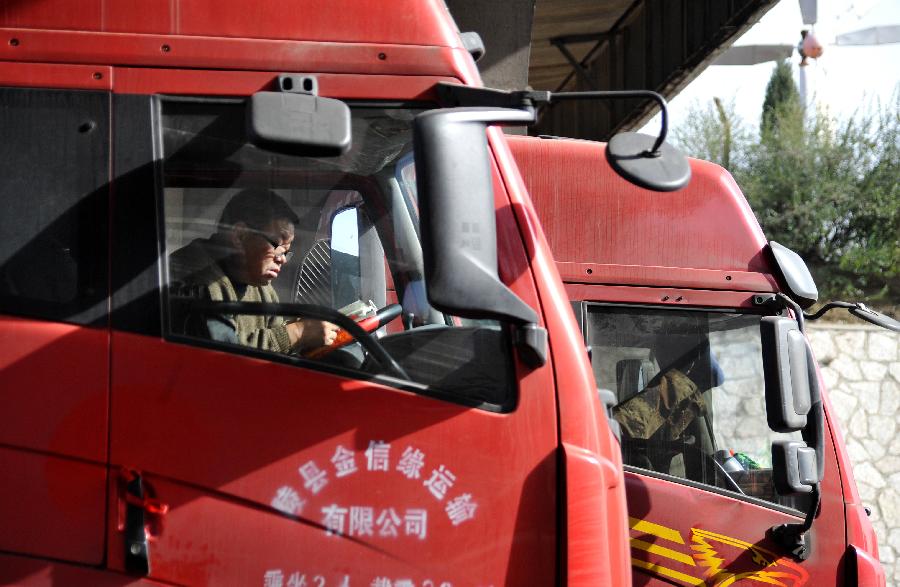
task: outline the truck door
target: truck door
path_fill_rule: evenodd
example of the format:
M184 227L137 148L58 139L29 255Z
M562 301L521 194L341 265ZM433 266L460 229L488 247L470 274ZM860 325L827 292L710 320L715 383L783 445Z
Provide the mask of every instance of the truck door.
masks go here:
M112 566L168 582L281 586L552 584L556 571L556 417L550 365L530 372L516 362L504 324L443 316L429 309L424 293L414 194L403 180L412 161L410 122L420 107L368 102L352 106L353 147L342 157L304 157L268 152L247 142L244 99L171 97L173 76L144 71L133 75L160 80L146 95L116 95L117 129L129 140L117 149L119 180L115 239L124 249L113 260L116 283L123 284L114 303L111 460L120 470L112 489L109 562ZM215 247L223 228L223 208L235 195L249 189L274 194L296 213L290 258L271 281L280 301L333 310L354 301L385 300L386 266L402 307L400 333L374 333L368 347L355 344L326 355L279 352L266 345L251 346L211 326L203 335L189 326L199 315L186 319L176 309L193 290L174 288L172 254L191 246ZM388 87L403 93L407 79L344 84L360 98ZM272 82L251 78L237 91L208 71L189 74L232 93L249 93ZM280 258L285 246L269 234L244 232L247 242ZM512 258L502 262L528 267L522 243L507 243ZM516 293L538 305L528 276L515 282ZM390 370L369 348L378 344L402 370ZM230 324L235 311L221 310L213 318ZM327 75L318 84L327 93ZM214 305L216 296L199 297Z
M101 90L72 90L26 87L0 87L0 128L4 129L0 146L0 392L0 551L95 565L103 561L106 488L109 335L107 325L107 221L109 169L109 93ZM0 77L7 83L36 83L37 77L21 67L0 65ZM62 67L42 66L51 84L66 77ZM90 80L92 70L82 69L83 80ZM15 584L21 577L3 577Z
M806 560L793 559L785 548L771 541L770 530L775 525L801 522L811 503L802 496L782 497L775 492L772 473L771 441L794 436L774 433L767 426L760 339L760 315L735 311L649 306L651 292L644 298L645 305L577 303L598 385L616 397L611 412L622 429L622 448L631 530L632 565L636 584L727 585L743 581L787 585L842 584L842 560L845 539L840 484L833 449L826 447L826 474L822 486L822 506L811 533L812 555ZM580 295L596 299L613 298L612 288L582 287ZM829 432L825 446L832 447Z

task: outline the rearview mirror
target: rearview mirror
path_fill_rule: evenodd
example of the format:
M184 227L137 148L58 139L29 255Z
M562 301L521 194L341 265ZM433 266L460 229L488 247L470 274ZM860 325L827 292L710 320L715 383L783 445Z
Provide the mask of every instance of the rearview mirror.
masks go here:
M251 96L247 113L247 133L252 143L263 148L291 155L314 156L338 156L348 151L351 145L350 108L340 100L325 98L309 94L284 92L257 92Z
M665 142L659 142L656 137L634 132L624 132L614 136L609 140L606 150L606 158L613 170L624 179L640 187L659 192L669 192L678 190L688 185L691 177L691 170L687 157L674 147Z
M688 160L679 150L664 141L668 130L668 111L665 99L658 93L646 90L554 92L528 90L512 92L488 88L478 88L442 82L436 85L438 95L445 106L481 106L517 108L532 112L537 108L557 101L598 99L603 100L637 98L654 100L659 104L661 115L660 134L656 137L632 132L620 133L609 140L606 150L606 159L614 171L627 181L643 188L661 192L675 191L686 186L692 177ZM517 121L521 124L535 122L533 117L527 120Z
M505 319L518 323L537 323L537 314L499 280L497 265L496 225L493 185L486 131L486 125L497 123L525 124L533 119L533 113L512 109L470 108L453 108L428 111L417 116L414 123L414 149L427 297L433 307L443 312L463 317Z
M812 402L810 387L810 371L808 361L807 343L796 321L789 318L774 316L762 317L760 325L768 426L776 432L791 432L803 429L806 425Z
M804 260L794 251L774 241L770 241L769 246L776 264L784 279L787 291L791 298L803 308L807 308L816 302L818 298L818 291L814 280Z
M815 449L808 447L804 442L783 440L772 442L772 453L773 479L776 491L780 495L787 495L812 492L814 486L819 482L818 467Z

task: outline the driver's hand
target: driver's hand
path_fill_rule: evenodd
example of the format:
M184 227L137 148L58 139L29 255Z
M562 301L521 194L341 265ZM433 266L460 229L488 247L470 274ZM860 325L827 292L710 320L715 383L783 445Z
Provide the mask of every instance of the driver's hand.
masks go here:
M318 320L308 319L302 319L296 322L288 324L289 334L295 348L304 349L311 349L328 346L333 344L339 331L338 327L332 323Z

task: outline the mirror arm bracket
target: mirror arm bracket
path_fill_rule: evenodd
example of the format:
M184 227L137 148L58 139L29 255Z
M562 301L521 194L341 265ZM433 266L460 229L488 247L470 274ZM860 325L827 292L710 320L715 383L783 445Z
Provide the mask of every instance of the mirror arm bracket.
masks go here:
M801 333L805 334L805 325L804 318L808 317L797 303L783 293L779 292L774 294L758 294L753 296L752 301L753 305L778 309L789 308L794 312L798 327Z
M557 101L572 100L617 100L639 98L651 99L658 104L661 114L661 129L652 146L641 154L646 157L660 157L660 151L668 132L668 115L666 99L660 94L649 90L578 91L574 92L556 92L529 90L519 91L506 91L487 88L475 88L442 82L437 85L437 91L442 104L450 107L473 106L488 106L523 109L532 112L541 107Z
M525 323L514 326L513 343L522 362L529 367L534 369L543 366L547 360L548 334L546 329L533 323Z
M666 100L659 93L648 90L617 90L613 91L595 91L561 92L549 93L548 103L553 101L566 100L598 99L602 100L609 99L649 98L657 103L660 109L661 129L652 147L641 154L646 157L657 157L661 155L660 149L666 138L668 131L668 114Z
M770 538L775 542L788 550L791 556L800 561L806 560L810 557L812 549L812 535L810 531L814 520L819 513L821 502L820 486L817 482L812 488L813 503L809 510L803 524L784 524L773 526L769 531Z
M664 141L668 132L668 114L666 102L661 94L648 90L557 92L526 90L522 91L507 91L488 88L475 88L442 82L435 85L440 103L446 107L472 107L476 106L518 109L533 115L530 125L537 119L534 115L539 108L557 102L569 100L602 100L649 99L656 102L661 111L661 129L656 137L632 132L620 133L610 138L604 151L607 162L618 175L634 185L657 192L669 192L678 190L690 183L691 169L688 159L679 151Z
M832 309L839 308L845 309L855 317L892 331L900 332L900 323L889 317L868 307L862 302L831 301L825 304L817 311L811 314L804 314L804 318L811 321L816 320Z

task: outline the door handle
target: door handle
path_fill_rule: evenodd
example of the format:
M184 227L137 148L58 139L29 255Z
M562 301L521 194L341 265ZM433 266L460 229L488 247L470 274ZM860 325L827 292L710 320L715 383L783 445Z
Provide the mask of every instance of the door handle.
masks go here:
M139 472L123 468L120 479L118 530L124 533L125 542L124 563L127 572L146 576L150 574L150 541L158 536L162 529L162 519L168 512L169 506L150 495L149 488Z

